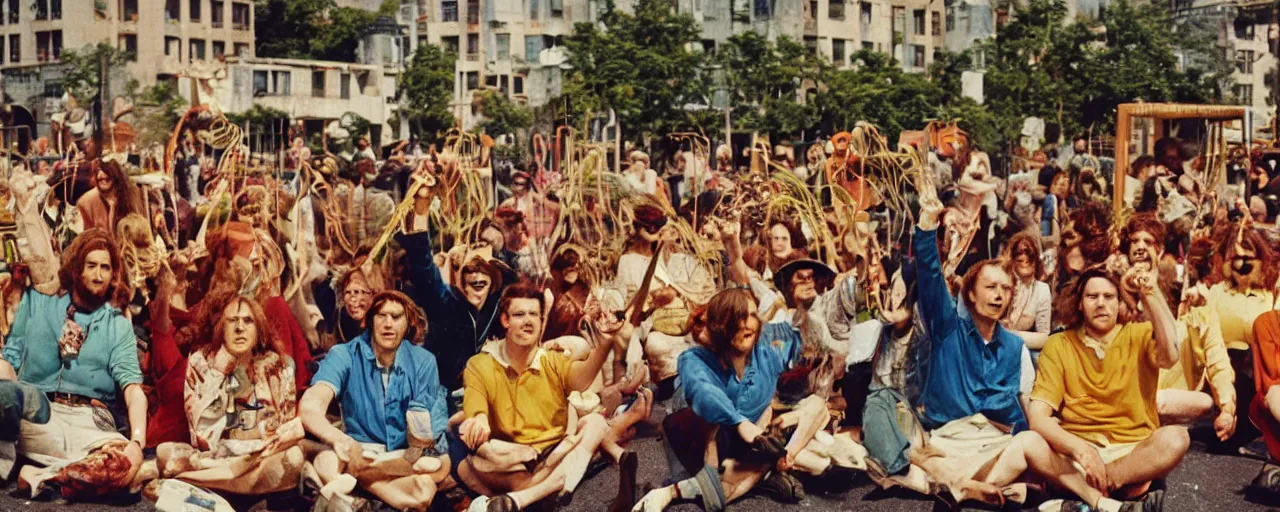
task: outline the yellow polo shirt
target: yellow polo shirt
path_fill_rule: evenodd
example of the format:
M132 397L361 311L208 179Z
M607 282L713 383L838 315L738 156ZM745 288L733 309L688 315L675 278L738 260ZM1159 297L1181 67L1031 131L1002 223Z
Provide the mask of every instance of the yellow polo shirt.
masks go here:
M567 426L568 396L567 382L571 361L562 354L537 348L532 362L525 371L517 373L506 358L503 339L487 342L481 352L470 359L464 372L464 395L463 408L466 419L481 414L488 414L492 438L534 447L540 451L556 444L565 436Z
M1150 323L1130 323L1120 327L1113 340L1105 346L1084 336L1082 328L1052 335L1048 340L1040 356L1036 380L1031 399L1041 401L1051 406L1061 418L1061 426L1067 431L1099 445L1139 442L1149 437L1159 426L1156 399L1159 368L1156 362L1154 331Z

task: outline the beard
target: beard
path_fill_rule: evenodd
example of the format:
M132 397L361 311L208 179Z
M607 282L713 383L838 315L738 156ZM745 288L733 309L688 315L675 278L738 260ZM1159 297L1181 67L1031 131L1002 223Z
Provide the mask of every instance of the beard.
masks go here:
M76 280L73 288L73 298L76 306L86 311L94 311L106 303L111 290L110 284L100 293L96 293L91 290L81 280Z

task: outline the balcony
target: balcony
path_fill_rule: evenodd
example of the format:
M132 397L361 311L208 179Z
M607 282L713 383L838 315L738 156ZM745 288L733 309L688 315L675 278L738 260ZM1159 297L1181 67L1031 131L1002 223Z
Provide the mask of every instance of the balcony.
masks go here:
M480 59L480 55L478 52L466 53L466 61L471 62L478 62Z

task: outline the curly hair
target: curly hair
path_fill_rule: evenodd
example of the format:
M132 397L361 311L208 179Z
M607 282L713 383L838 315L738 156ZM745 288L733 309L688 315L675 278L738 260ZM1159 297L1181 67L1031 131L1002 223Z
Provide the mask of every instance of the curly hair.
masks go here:
M1120 278L1106 268L1105 264L1097 264L1086 268L1068 284L1063 293L1058 294L1053 303L1053 317L1057 323L1069 329L1076 329L1084 324L1084 317L1081 307L1085 286L1090 279L1097 278L1104 278L1116 287L1121 306L1126 302L1120 297L1122 288L1120 284Z
M1139 213L1132 216L1122 229L1119 238L1119 253L1128 256L1130 248L1130 240L1136 233L1145 232L1153 237L1155 246L1160 250L1164 250L1166 243L1166 226L1152 213Z
M1238 244L1252 250L1262 264L1260 282L1267 286L1276 282L1280 275L1280 269L1277 265L1277 251L1260 230L1252 227L1241 228L1240 223L1228 223L1216 229L1212 235L1214 244L1216 249L1210 257L1210 274L1204 279L1207 285L1222 283L1231 284L1232 277L1224 270L1236 257Z
M124 277L124 269L118 246L107 231L99 228L91 228L78 235L63 254L62 261L58 274L61 289L65 292L72 292L76 284L81 278L88 254L98 250L107 251L110 259L112 276L105 294L106 301L117 308L123 308L129 301L130 293Z
M279 356L280 364L289 359L289 354L273 325L268 321L263 309L258 303L251 298L229 291L224 291L207 298L201 302L201 310L199 316L193 324L198 334L190 339L189 352L193 353L198 352L211 359L224 342L226 325L223 317L227 308L233 305L242 305L248 307L256 330L256 341L251 351L255 359L273 353Z
M1027 255L1035 265L1034 279L1043 280L1045 272L1044 264L1039 243L1038 236L1027 232L1020 232L1010 239L1005 248L1005 253L1000 257L1014 263L1019 255Z

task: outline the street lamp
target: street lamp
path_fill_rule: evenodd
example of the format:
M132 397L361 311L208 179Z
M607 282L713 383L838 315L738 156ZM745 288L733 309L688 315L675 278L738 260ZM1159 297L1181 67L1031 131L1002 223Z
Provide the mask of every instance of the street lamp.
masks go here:
M727 72L721 64L714 64L708 67L711 72L714 85L714 94L712 100L712 108L721 109L724 111L724 130L725 144L729 149L729 154L733 155L732 149L731 132L732 134L730 92L728 86ZM716 158L716 152L713 148L711 157Z

